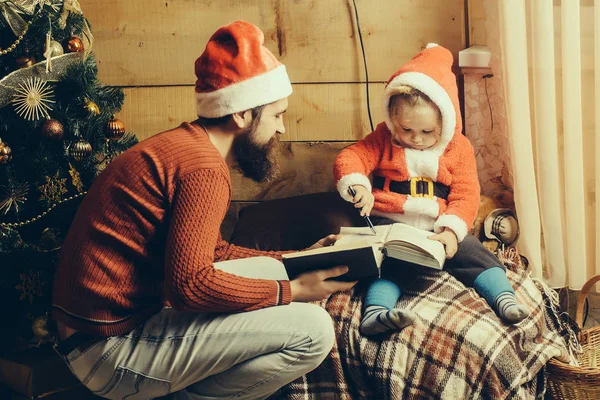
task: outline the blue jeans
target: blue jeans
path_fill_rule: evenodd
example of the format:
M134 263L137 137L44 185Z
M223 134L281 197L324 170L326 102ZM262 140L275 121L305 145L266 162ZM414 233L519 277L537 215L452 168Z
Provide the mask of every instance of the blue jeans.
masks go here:
M164 397L170 399L259 399L268 397L286 384L316 368L330 352L334 341L333 323L326 311L315 305L303 303L293 303L285 306L278 306L239 314L218 314L183 312L165 308L136 329L124 335L106 338L86 349L75 349L63 357L76 377L96 395L110 399L124 399L131 400ZM279 261L265 257L219 262L214 267L239 275L256 278L287 279L283 266Z

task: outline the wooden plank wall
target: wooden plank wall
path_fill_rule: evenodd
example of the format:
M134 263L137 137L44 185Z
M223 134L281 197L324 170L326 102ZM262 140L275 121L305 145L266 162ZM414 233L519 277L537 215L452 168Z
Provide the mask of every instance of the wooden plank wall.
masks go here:
M258 185L232 172L234 187L232 216L246 203L333 189L331 166L338 150L370 133L366 102L364 67L352 0L79 0L85 15L90 21L95 39L93 49L98 59L100 80L106 84L122 87L127 97L119 117L141 140L186 121L195 119L193 88L195 78L193 69L194 61L202 52L210 35L219 27L237 19L244 19L258 25L265 34L265 44L287 67L294 89L285 118L287 131L282 137L282 177L272 186ZM374 125L382 120L380 100L384 84L393 72L429 42L436 42L450 49L456 57L465 42L463 0L356 0L369 72L371 109Z
M469 0L468 3L469 31L469 41L470 45L487 45L486 18L486 12L483 0Z

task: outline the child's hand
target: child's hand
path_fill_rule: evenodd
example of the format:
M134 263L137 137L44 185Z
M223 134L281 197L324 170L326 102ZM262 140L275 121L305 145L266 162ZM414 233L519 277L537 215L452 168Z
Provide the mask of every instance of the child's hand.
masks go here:
M352 186L356 194L352 200L355 207L361 209L360 214L362 216L370 216L370 213L374 205L374 197L372 193L365 187L361 185L354 185Z
M458 242L456 234L449 228L447 226L444 231L438 234L434 235L428 237L429 239L436 240L444 244L446 253L448 259L452 258L455 254L457 250L457 246Z

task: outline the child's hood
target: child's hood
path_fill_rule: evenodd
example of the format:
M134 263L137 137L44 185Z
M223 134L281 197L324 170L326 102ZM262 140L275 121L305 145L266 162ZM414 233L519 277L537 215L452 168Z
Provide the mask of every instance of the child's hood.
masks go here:
M458 98L458 90L455 76L452 71L453 57L450 51L445 48L434 43L430 43L407 63L391 76L384 91L383 102L383 108L386 124L389 130L393 131L391 120L388 107L392 89L402 86L410 86L417 89L427 95L440 109L442 116L442 131L440 140L431 150L441 155L455 134L460 135L462 130L462 123Z

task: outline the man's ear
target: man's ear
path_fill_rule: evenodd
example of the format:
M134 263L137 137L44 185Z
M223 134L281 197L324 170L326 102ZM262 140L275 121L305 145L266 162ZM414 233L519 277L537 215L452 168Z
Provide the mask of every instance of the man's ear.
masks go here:
M233 121L239 129L245 129L249 127L252 122L252 114L251 110L245 110L245 111L233 113L232 115L232 119Z

